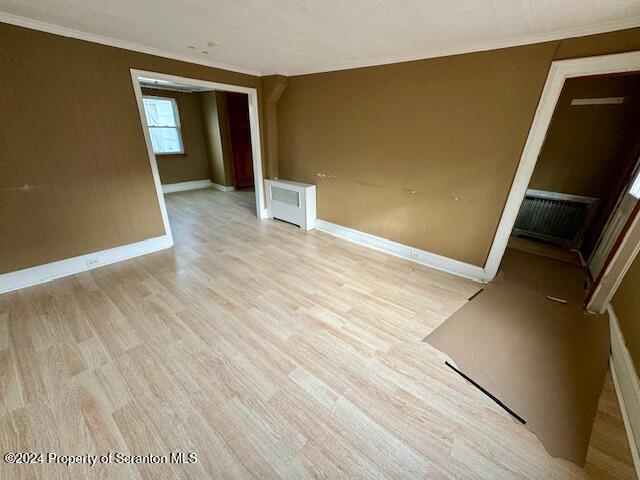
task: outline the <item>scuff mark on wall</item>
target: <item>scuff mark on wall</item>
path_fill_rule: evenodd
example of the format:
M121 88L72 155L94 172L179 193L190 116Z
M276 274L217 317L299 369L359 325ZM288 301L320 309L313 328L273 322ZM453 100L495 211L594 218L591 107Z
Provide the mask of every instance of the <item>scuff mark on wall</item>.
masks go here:
M428 195L433 198L443 199L457 202L461 202L466 205L477 204L481 204L484 202L479 202L475 200L454 195L439 195L434 192L429 192L425 190L417 189L409 184L407 187L401 187L398 189L411 195ZM395 186L380 181L380 183L372 183L365 180L340 178L338 175L336 175L319 172L314 175L324 182L330 180L338 180L343 183L351 184L355 184L366 187L375 187L390 190L395 190Z
M42 189L46 187L40 186L33 186L25 184L24 186L18 187L14 187L2 188L1 187L0 192L19 191L26 192L30 190L38 189Z
M320 74L292 76L278 108L280 126L281 176L292 180L317 182L318 216L324 219L401 243L483 267L494 236L550 65L559 44L548 42L513 48ZM390 93L391 84L412 85L408 91ZM340 179L322 181L317 172L338 174ZM358 183L357 179L379 184L374 187ZM474 202L463 203L468 197Z
M363 186L378 186L380 185L364 181L359 180L355 182Z
M476 203L475 201L467 198L461 198L457 196L448 197L456 202L459 202L460 201L466 205L474 203Z
M322 180L335 179L339 178L338 177L338 176L319 172L315 175L318 177Z

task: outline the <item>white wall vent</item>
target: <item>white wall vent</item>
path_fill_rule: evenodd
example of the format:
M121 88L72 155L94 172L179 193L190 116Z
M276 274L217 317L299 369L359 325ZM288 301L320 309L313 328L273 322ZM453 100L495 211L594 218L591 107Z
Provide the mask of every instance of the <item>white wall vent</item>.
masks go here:
M274 180L266 179L265 183L267 195L267 205L269 216L278 219L300 226L302 229L307 231L315 228L316 222L316 185L283 180Z
M597 98L578 98L572 99L571 104L573 106L601 105L616 105L621 104L625 102L626 97L601 97Z

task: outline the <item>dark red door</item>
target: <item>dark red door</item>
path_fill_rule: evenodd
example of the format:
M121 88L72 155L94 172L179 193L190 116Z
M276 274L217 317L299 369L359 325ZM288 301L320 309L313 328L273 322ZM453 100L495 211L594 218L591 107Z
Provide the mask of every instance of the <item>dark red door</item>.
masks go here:
M233 175L234 179L234 184L236 188L245 188L254 186L251 144L250 125L248 103L248 96L245 94L231 93L227 93L227 105L228 113Z

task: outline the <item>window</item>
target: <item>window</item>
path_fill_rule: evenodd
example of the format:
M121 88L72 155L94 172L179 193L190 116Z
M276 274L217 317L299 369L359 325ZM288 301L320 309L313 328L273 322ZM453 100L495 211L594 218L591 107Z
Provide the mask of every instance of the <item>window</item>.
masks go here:
M184 150L181 136L180 125L176 101L172 98L145 96L143 99L144 108L151 138L153 150L155 154L183 154Z
M635 178L630 188L629 193L635 197L636 198L640 199L640 173L637 173Z

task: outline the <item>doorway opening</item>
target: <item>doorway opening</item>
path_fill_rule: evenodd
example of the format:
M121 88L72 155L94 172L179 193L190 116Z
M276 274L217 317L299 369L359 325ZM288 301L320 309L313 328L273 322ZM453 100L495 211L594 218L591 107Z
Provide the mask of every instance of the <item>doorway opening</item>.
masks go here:
M640 123L640 74L635 74L571 77L564 84L509 240L509 247L574 263L587 265L592 278L597 277L613 244L635 203L632 199L627 200L640 154L640 131L636 128Z
M533 196L538 193L533 188L529 188L537 163L550 132L550 127L564 87L569 80L587 77L614 77L640 74L640 52L627 53L556 61L552 63L512 185L484 268L484 280L492 280L497 274L522 207L528 195ZM603 266L604 275L596 279L587 298L587 310L600 312L604 310L626 270L637 253L640 246L640 223L637 215L627 219L618 239L607 256L611 260ZM585 204L593 203L592 198L573 198L582 201L582 210L588 210L584 218L591 216L591 227L595 233L591 232L590 241L579 246L590 245L591 254L584 260L589 261L598 247L603 233L607 231L609 219L614 213L607 216L607 208L603 208L604 225L596 229L594 206L587 208ZM597 106L620 106L630 101L625 95L587 96L572 99L574 108ZM608 171L606 176L615 176L622 186L619 191L624 191L625 182L632 181L629 173ZM582 232L582 242L586 242L587 226ZM614 200L613 213L620 203ZM633 138L637 139L639 132L635 132ZM578 169L579 174L587 169Z
M242 201L251 207L258 218L267 218L263 189L262 160L261 156L257 89L253 88L219 83L132 69L131 74L159 203L167 236L172 237L164 194L187 190L210 188L224 192L243 190Z
M231 159L230 163L231 173L234 188L239 189L254 188L254 182L251 145L250 123L248 104L248 98L246 94L225 92L224 97L225 95L228 124L229 155Z

